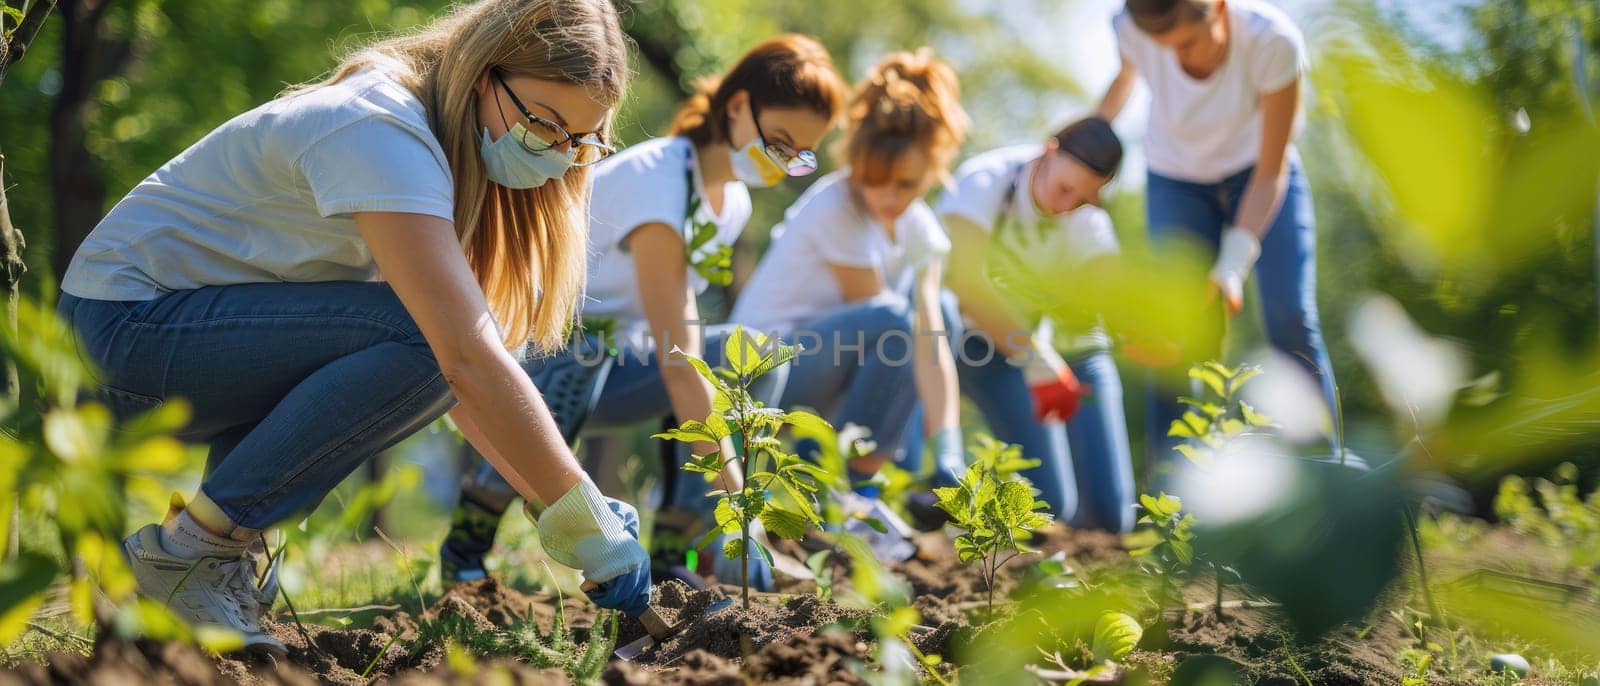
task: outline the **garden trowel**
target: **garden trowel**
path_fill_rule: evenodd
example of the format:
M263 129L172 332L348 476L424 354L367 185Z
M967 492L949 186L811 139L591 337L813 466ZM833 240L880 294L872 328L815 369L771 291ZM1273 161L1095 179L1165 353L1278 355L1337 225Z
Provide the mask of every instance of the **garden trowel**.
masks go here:
M614 656L622 660L629 661L649 650L659 643L667 640L681 632L694 618L680 617L675 624L669 625L653 607L646 610L636 618L645 626L647 635L615 649ZM724 598L708 606L699 618L705 617L732 606L733 598ZM581 588L586 592L597 586L592 582L585 581Z

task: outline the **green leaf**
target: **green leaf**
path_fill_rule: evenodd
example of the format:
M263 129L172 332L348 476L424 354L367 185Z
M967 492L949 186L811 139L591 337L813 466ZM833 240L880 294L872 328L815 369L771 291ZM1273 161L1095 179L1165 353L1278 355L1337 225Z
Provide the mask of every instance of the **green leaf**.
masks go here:
M1185 422L1181 420L1172 420L1166 436L1180 438L1197 438L1199 434Z
M785 344L774 338L771 353L764 357L762 361L749 375L752 380L760 378L775 369L793 360L799 352L799 346Z
M684 352L681 348L674 346L672 353L684 359L709 383L716 389L723 391L727 390L726 384L714 373L704 360Z
M797 432L801 432L813 436L833 433L833 427L825 419L814 413L803 410L794 410L782 414L782 421L792 427Z
M724 543L723 550L724 557L730 560L737 560L743 557L745 551L743 537L731 537Z
M1205 467L1210 465L1214 458L1213 452L1209 449L1205 448L1198 448L1189 444L1178 444L1173 448L1192 463L1198 466Z
M804 537L809 527L811 520L802 514L785 508L777 503L769 503L759 514L760 521L769 533L783 539L798 540Z
M729 499L719 499L714 509L714 519L718 527L725 532L739 531L741 521L738 512L734 509Z
M1275 422L1269 417L1256 411L1250 404L1241 400L1240 405L1241 413L1246 423L1253 427L1267 427L1274 426Z
M1223 398L1227 398L1227 384L1222 372L1227 369L1211 361L1204 366L1194 367L1189 370L1189 377L1200 381L1216 395Z
M1186 567L1192 564L1194 560L1194 555L1192 546L1186 540L1169 540L1167 543L1181 565Z
M694 550L701 550L706 549L714 543L714 541L725 533L721 528L713 528L705 534L695 543Z
M1142 637L1143 631L1139 622L1129 615L1118 612L1105 612L1098 619L1094 631L1092 647L1095 662L1118 661L1130 653L1135 648Z
M24 632L34 613L44 601L44 594L60 570L52 558L32 552L22 552L20 556L0 566L0 644L8 645Z
M747 334L742 326L737 326L733 332L727 336L724 346L724 364L738 376L745 376L759 365L763 357L760 341Z
M1226 412L1226 408L1218 404L1203 401L1188 397L1178 397L1180 403L1199 411L1214 420Z
M860 520L879 534L887 534L888 530L887 525L878 518L863 516L857 516Z
M705 442L717 443L719 439L706 424L695 420L687 420L679 427L670 429L664 432L654 434L652 438L667 440L674 440L686 443Z
M1243 365L1236 372L1229 380L1229 391L1230 397L1238 392L1247 382L1263 373L1262 367L1254 365Z

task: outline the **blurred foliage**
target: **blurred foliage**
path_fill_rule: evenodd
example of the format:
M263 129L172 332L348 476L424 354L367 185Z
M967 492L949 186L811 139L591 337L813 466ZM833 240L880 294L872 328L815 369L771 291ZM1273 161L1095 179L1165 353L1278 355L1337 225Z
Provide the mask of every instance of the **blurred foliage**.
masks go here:
M24 631L52 585L65 581L69 606L76 623L116 629L122 637L148 636L162 640L197 641L218 651L237 647L242 637L226 631L189 628L159 604L135 598L135 580L118 545L128 527L126 504L134 493L159 487L158 480L185 467L185 448L171 435L189 421L189 407L183 402L169 402L120 424L103 404L79 399L96 379L67 324L52 311L24 297L17 308L18 328L0 327L0 353L15 363L29 402L0 407L0 540L7 537L14 507L26 512L26 521L44 520L49 531L32 539L50 539L54 550L23 549L19 557L0 567L0 645L9 644Z

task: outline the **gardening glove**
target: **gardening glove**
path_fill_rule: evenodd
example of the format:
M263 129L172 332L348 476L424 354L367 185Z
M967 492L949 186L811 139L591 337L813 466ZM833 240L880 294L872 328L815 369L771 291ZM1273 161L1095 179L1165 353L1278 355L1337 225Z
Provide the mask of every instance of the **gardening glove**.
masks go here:
M1081 383L1058 353L1048 343L1036 343L1023 365L1023 373L1034 401L1034 415L1037 420L1044 421L1053 418L1065 423L1076 414L1084 397L1088 395L1089 387Z
M553 504L541 510L531 501L526 507L530 516L535 518L541 542L551 558L562 564L582 571L585 578L599 585L587 593L601 607L622 610L633 617L646 610L650 598L651 582L648 556L637 540L639 524L637 512L628 504L603 496L592 482L585 478Z
M966 461L962 433L959 426L950 426L936 432L931 438L931 445L934 453L935 467L932 479L935 486L945 487L956 485L968 466Z
M1216 261L1210 273L1210 282L1224 298L1230 313L1238 314L1243 308L1243 287L1260 254L1260 241L1254 234L1242 228L1230 227L1222 235Z

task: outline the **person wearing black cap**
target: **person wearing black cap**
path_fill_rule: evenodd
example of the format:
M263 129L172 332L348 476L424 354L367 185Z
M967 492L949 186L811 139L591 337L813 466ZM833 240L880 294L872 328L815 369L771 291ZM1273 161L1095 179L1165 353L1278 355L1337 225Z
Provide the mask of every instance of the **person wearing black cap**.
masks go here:
M1120 248L1108 214L1099 205L1100 192L1117 172L1124 154L1121 143L1105 119L1091 117L1071 123L1044 142L1002 148L977 155L961 165L936 208L952 242L948 285L954 297L946 297L947 321L962 321L968 330L955 340L960 391L977 404L997 439L1022 446L1024 456L1041 460L1041 465L1025 472L1059 519L1077 527L1126 532L1133 527L1133 478L1120 379L1109 349L1110 340L1098 326L1054 333L1053 327L1067 324L1027 314L996 292L988 260L998 250L1049 260L1058 270L1094 270L1115 257ZM941 464L936 467L935 486L953 479L965 465Z

